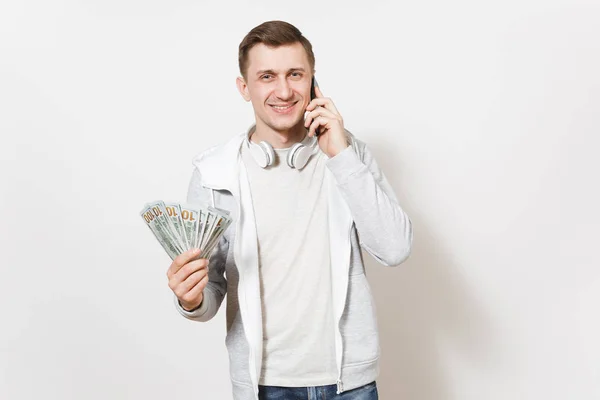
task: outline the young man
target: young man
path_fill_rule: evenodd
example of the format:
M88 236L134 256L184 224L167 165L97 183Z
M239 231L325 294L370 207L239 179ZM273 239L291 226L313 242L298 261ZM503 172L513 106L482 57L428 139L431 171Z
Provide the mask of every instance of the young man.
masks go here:
M210 204L230 211L234 221L224 234L209 261L197 258L198 252L190 251L175 258L167 273L178 311L190 320L207 321L215 316L227 292L227 344L234 400L276 399L377 399L376 379L380 351L374 302L364 271L361 247L386 266L399 265L409 256L413 237L411 221L400 206L392 189L365 144L344 129L343 119L332 101L315 88L316 98L311 101L311 85L315 63L311 44L293 25L280 21L269 21L250 31L238 48L241 77L237 78L237 86L243 98L253 104L256 122L249 130L203 152L194 159L194 170L188 193L188 202Z

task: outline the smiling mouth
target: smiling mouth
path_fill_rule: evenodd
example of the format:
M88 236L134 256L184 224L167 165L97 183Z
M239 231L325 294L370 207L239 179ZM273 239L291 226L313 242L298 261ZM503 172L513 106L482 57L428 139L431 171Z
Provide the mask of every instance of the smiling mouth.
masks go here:
M286 106L283 106L269 105L275 112L280 113L285 113L292 109L296 104L297 102L294 103Z

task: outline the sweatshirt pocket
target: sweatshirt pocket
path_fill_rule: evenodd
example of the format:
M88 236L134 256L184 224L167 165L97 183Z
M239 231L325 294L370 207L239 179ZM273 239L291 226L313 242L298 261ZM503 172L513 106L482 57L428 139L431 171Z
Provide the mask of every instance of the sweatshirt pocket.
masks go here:
M370 288L367 280L364 274L349 276L349 284L346 305L340 321L340 330L342 334L344 347L343 356L343 364L357 364L370 362L378 358L380 353L379 340L376 311Z

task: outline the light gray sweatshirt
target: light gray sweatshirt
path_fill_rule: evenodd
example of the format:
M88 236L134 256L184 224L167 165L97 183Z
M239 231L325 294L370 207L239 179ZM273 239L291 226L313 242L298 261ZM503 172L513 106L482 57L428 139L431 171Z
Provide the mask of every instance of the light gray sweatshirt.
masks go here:
M328 223L330 240L333 311L335 323L336 355L338 393L373 382L378 377L380 348L375 305L365 273L361 247L384 266L397 266L407 259L411 250L413 235L411 221L399 204L393 190L365 144L347 131L350 146L325 162L329 209ZM209 148L193 159L194 169L188 192L188 202L210 204L230 211L234 221L225 232L209 262L209 279L200 308L190 312L183 310L174 296L175 306L182 315L191 320L204 322L213 319L227 293L226 320L226 344L229 355L231 380L234 400L257 400L262 358L262 321L256 228L246 168L241 160L240 150L247 132L242 132L223 144Z

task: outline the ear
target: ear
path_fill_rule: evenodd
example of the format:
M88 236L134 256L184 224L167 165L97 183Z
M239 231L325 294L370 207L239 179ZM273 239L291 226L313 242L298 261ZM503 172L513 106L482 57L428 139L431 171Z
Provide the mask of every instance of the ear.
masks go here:
M251 98L249 94L248 87L246 83L242 77L238 77L236 80L236 85L238 89L238 90L244 99L247 102L251 100Z

